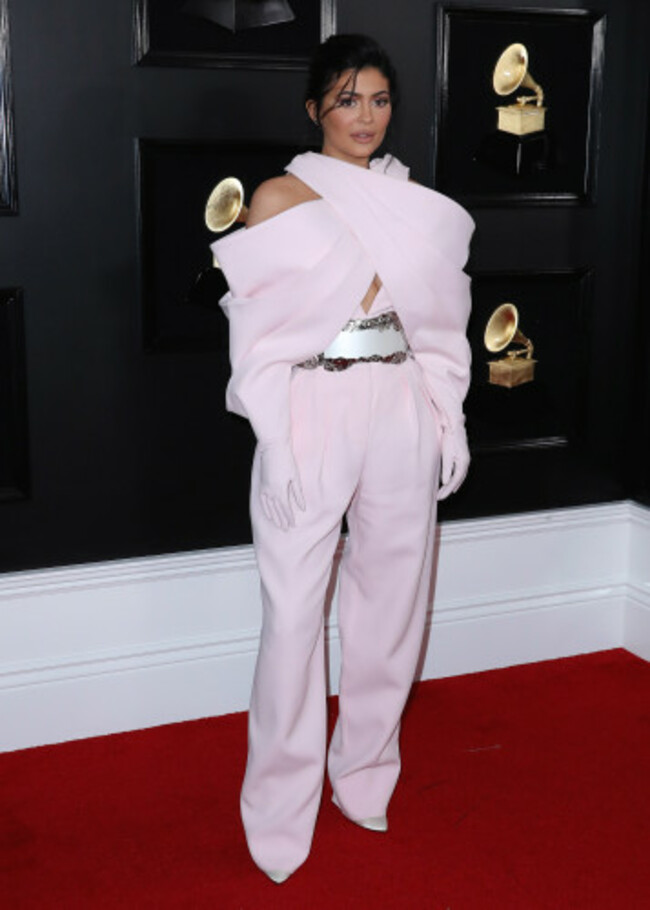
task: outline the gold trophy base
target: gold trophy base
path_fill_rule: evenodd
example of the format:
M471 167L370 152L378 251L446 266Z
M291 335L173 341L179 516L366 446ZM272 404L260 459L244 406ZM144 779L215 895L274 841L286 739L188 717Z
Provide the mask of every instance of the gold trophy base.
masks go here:
M528 358L515 358L508 357L497 360L488 362L489 370L489 383L509 388L512 388L534 380L534 372L536 360Z
M497 129L518 136L545 130L545 116L546 108L542 106L512 104L507 106L497 106L498 118Z

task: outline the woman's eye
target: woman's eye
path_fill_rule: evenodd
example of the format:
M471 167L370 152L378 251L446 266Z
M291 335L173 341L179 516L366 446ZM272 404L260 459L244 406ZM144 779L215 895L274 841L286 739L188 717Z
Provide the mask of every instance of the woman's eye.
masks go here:
M339 106L344 107L350 107L354 104L354 100L355 99L347 97L349 98L343 98L339 100Z
M385 98L376 99L376 105L380 107L385 107L389 104L389 100L387 97L383 97Z

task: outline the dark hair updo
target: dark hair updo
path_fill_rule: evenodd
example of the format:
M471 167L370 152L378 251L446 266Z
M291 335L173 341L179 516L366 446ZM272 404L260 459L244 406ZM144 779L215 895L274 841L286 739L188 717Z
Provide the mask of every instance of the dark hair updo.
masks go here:
M398 99L397 79L396 72L388 55L376 41L368 36L356 34L341 34L332 36L316 48L311 59L305 96L305 101L316 101L316 114L320 123L323 98L343 73L349 70L353 70L353 85L359 71L369 67L378 69L388 81L391 104L394 110Z

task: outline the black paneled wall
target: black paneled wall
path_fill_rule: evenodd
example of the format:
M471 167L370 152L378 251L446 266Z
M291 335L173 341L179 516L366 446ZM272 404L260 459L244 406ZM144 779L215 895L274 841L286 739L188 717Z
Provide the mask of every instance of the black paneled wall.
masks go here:
M0 211L0 301L15 308L3 319L0 426L0 571L249 542L246 487L253 441L246 423L223 412L228 356L222 317L214 306L219 281L191 295L186 275L209 267L208 241L195 201L236 159L248 186L279 164L285 152L315 141L302 110L303 72L298 69L134 65L133 0L8 0L18 212ZM630 367L630 349L640 343L647 358L648 342L639 342L642 202L647 177L645 151L650 10L633 0L602 0L597 11L606 14L605 53L593 199L583 204L512 205L499 202L469 206L478 224L470 267L475 278L477 305L472 326L477 380L467 409L475 460L467 485L442 511L443 520L620 499L648 486L648 391ZM430 0L338 0L337 30L372 32L391 52L401 77L402 102L391 145L421 182L434 186L436 149L443 140L437 102L441 85L439 11ZM486 389L481 333L490 305L509 293L509 275L520 306L523 327L537 343L538 379L527 389ZM447 10L506 8L506 4L445 4ZM646 455L630 468L629 447L642 443ZM642 440L638 427L639 408L647 416ZM517 9L554 7L521 1ZM183 172L189 148L198 150Z

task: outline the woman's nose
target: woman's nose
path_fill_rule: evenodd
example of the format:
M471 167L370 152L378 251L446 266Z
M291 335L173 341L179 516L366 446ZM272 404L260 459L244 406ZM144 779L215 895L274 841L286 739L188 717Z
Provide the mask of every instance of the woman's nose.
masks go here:
M359 119L364 122L368 122L372 121L373 115L373 111L372 107L370 103L362 103L359 107Z

